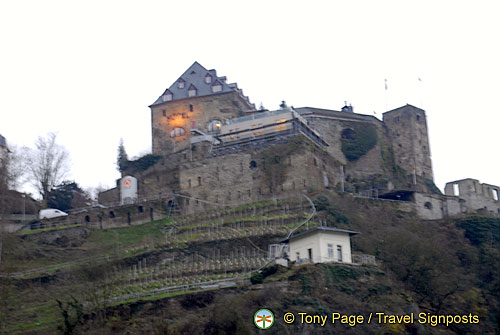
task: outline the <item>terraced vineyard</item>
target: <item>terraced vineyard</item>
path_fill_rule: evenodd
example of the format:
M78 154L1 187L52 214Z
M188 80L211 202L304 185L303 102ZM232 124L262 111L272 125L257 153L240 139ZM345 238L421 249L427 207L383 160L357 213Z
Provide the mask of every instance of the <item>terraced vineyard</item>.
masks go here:
M12 243L19 243L18 254L5 254L2 266L2 277L17 285L10 287L9 295L21 297L16 302L20 305L10 313L14 322L8 326L11 333L38 333L42 330L53 329L60 320L56 299L67 300L73 297L91 311L107 306L119 304L149 297L162 296L181 292L234 286L271 261L268 257L268 246L285 238L291 230L301 225L310 215L313 209L305 197L298 196L293 198L256 202L228 209L214 209L207 212L158 220L141 225L104 230L88 227L76 227L54 231L18 235L12 237ZM71 239L71 247L59 247L58 242ZM29 325L15 320L34 320ZM32 298L22 297L29 293Z

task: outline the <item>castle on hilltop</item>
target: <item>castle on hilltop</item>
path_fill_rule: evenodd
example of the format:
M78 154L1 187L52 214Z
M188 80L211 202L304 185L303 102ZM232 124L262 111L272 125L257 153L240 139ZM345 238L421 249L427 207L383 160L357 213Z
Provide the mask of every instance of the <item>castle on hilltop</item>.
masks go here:
M99 201L104 204L123 203L124 177L136 188L135 199L147 199L168 194L181 195L177 204L187 212L195 211L208 204L231 205L273 197L292 192L310 192L332 189L366 197L414 202L418 215L427 219L437 219L485 208L490 213L499 214L498 187L494 186L497 196L485 197L489 205L484 205L479 194L471 205L457 194L443 195L434 184L427 124L425 111L412 105L406 105L384 113L382 121L373 116L355 113L352 106L345 105L339 110L306 107L292 108L283 102L277 110L257 109L243 93L236 83L228 83L225 78L195 62L149 106L151 110L152 154L130 162L121 167L122 177L114 188L99 194Z

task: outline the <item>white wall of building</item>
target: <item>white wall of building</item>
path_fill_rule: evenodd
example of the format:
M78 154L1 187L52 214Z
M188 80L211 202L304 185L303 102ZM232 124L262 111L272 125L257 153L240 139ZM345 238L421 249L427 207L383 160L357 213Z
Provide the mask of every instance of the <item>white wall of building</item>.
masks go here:
M120 201L122 205L125 204L129 204L134 203L137 199L137 180L135 177L129 176L124 176L120 181Z
M296 238L289 241L289 256L291 261L297 261L297 253L299 253L301 260L309 260L309 254L308 249L312 249L312 262L317 263L338 262L338 256L337 247L341 246L342 260L343 263L352 263L350 238L349 233L325 231L316 231ZM333 248L333 257L329 257L328 244L331 244Z

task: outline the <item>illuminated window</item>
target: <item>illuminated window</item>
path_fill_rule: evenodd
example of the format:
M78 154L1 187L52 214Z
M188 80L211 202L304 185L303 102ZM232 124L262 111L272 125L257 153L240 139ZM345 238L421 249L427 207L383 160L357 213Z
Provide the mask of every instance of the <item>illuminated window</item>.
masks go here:
M177 127L173 129L170 134L170 137L174 138L175 137L182 136L186 133L185 132L184 128L178 127Z
M183 79L179 79L178 82L178 87L179 89L183 89L185 86L185 81Z
M210 84L212 81L212 76L209 74L208 73L205 77L205 83Z
M215 132L220 131L222 126L222 122L218 120L212 120L207 126L207 130L210 132Z
M188 97L193 97L197 95L197 90L195 86L194 85L190 85L190 87L188 89Z

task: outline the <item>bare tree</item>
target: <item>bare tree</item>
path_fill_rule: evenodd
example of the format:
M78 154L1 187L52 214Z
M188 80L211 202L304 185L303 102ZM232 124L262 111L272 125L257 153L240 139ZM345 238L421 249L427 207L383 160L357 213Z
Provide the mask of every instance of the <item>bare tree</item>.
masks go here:
M23 177L25 176L27 167L23 155L24 155L23 150L14 145L9 145L9 152L6 164L7 170L8 183L7 184L10 189L16 189L23 184Z
M15 189L22 184L21 179L25 173L26 165L23 159L22 151L13 145L6 146L4 141L4 146L0 148L0 213L6 213L10 210L9 199L11 194L14 193L10 191Z
M47 201L50 190L56 185L62 182L62 181L69 171L69 153L64 147L56 143L56 134L52 133L49 133L46 138L40 137L37 140L35 144L35 149L30 149L26 157L27 163L27 168L32 184L39 191L45 203Z

